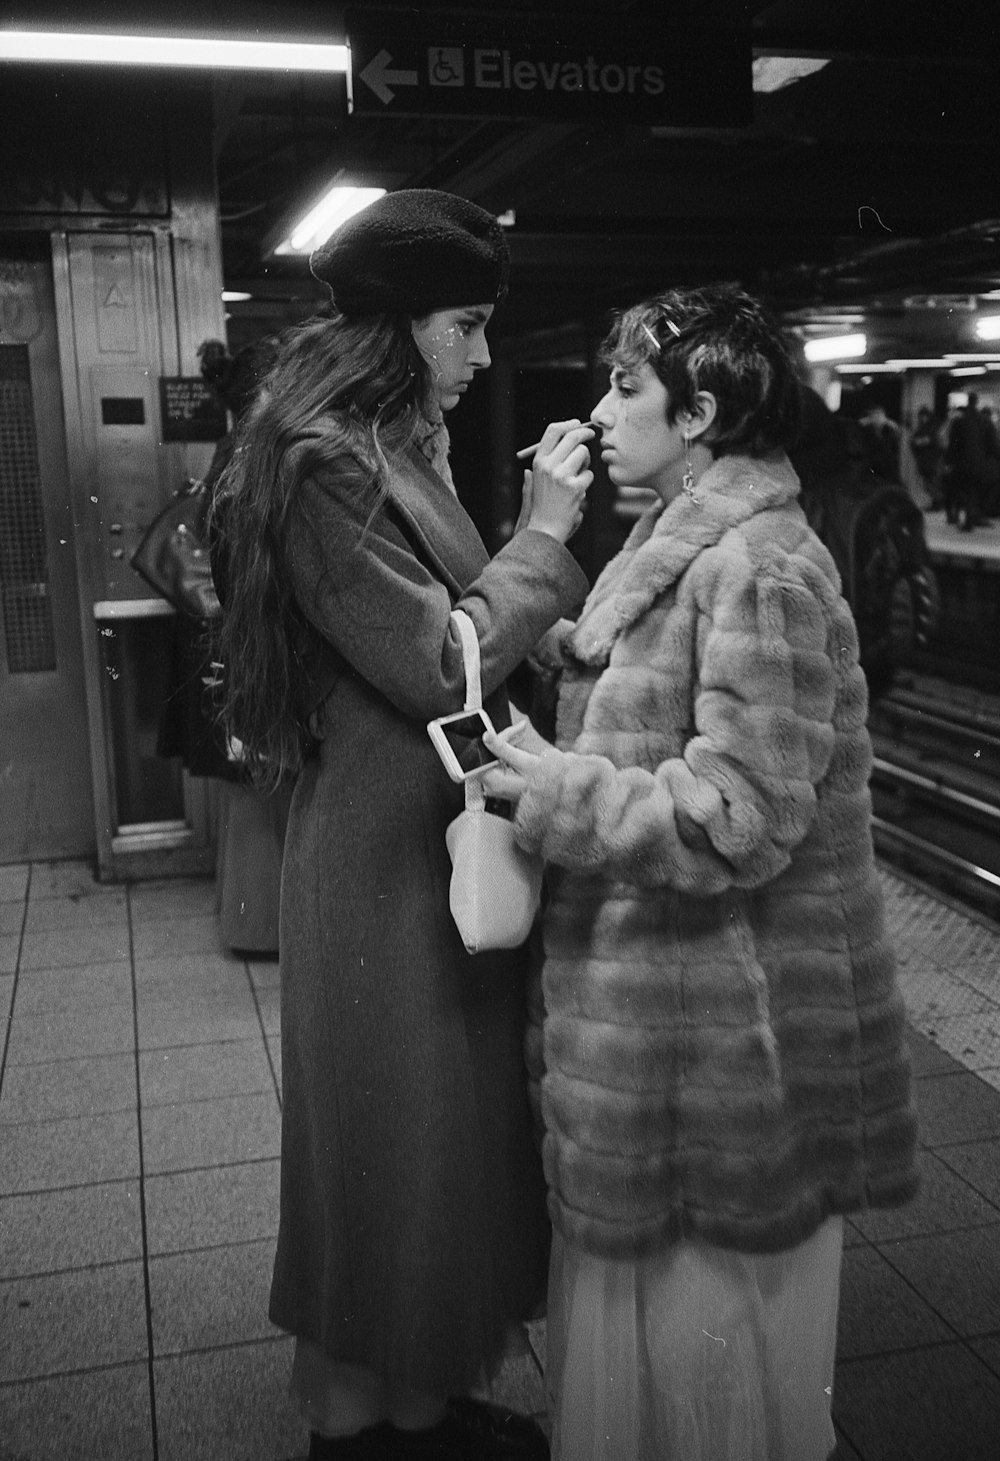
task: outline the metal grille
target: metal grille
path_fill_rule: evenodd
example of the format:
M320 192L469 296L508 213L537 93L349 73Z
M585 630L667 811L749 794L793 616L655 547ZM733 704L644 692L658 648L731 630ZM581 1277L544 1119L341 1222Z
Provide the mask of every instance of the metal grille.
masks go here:
M56 670L55 643L49 587L45 529L33 407L28 350L27 345L0 345L0 591L8 670L11 674Z

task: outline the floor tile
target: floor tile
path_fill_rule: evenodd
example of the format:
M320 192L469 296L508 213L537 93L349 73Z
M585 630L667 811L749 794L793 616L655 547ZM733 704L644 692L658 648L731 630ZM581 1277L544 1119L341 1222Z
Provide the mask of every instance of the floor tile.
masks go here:
M149 1269L154 1355L158 1357L270 1338L276 1333L267 1316L274 1252L274 1240L266 1239L226 1247L150 1258Z
M118 1364L147 1356L145 1292L141 1261L47 1275L11 1279L0 1283L0 1373L8 1380L26 1379L89 1367Z
M963 1345L956 1343L838 1365L834 1388L834 1414L865 1461L997 1461L997 1437L1000 1432L1000 1381Z
M49 968L127 960L131 956L127 925L110 926L100 921L93 925L78 928L41 931L24 934L21 958L21 968Z
M981 1335L1000 1329L1000 1284L997 1279L1000 1262L1000 1225L951 1233L943 1238L914 1238L880 1244L879 1249L908 1281L961 1336Z
M64 1013L82 1006L116 1004L127 1007L131 1016L132 1004L132 980L130 963L124 962L55 969L21 971L17 994L17 1017L47 1013Z
M949 1053L940 1049L938 1045L926 1035L919 1032L908 1022L906 1031L907 1043L911 1056L913 1076L918 1080L927 1076L946 1073L957 1073L964 1069L959 1061Z
M12 975L16 972L20 942L20 937L17 933L7 935L0 935L0 975L8 974Z
M279 1200L279 1163L276 1158L263 1161L197 1171L147 1177L145 1188L145 1201L149 1252L153 1255L226 1245L261 1239L273 1239L277 1236Z
M937 1148L937 1156L994 1205L1000 1209L1000 1145L994 1140L982 1142L973 1142Z
M954 1056L965 1069L973 1071L1000 1067L1000 1010L937 1018L932 1036L941 1049Z
M282 1060L280 1036L268 1036L266 1043L268 1052L274 1071L274 1075L278 1085L279 1098L281 1089L282 1071Z
M32 865L31 873L30 900L54 897L72 897L115 895L120 891L120 885L99 882L96 877L96 864L88 859L70 859L48 862L37 862Z
M250 988L245 964L234 956L216 951L207 951L198 953L182 953L161 957L137 956L135 962L137 989L140 999L155 999L172 995L223 992Z
M256 990L257 1003L262 1027L266 1034L276 1037L280 1035L280 990L275 986L265 986Z
M879 1354L917 1345L951 1340L955 1336L930 1308L878 1253L870 1248L857 1248L844 1251L839 1313L837 1353L843 1359Z
M136 958L163 958L175 955L206 952L219 953L224 949L218 920L214 914L181 917L152 919L134 924L133 932Z
M38 1063L120 1053L134 1049L134 1025L131 1004L83 1007L75 1010L21 1015L15 1010L7 1061L12 1065Z
M249 989L245 988L241 994L209 995L186 999L182 997L140 1002L137 1013L138 1042L140 1050L153 1050L174 1046L226 1042L249 1041L260 1034L260 1020Z
M140 1080L144 1109L179 1102L273 1091L273 1082L263 1042L258 1030L252 1039L198 1043L185 1046L140 1051Z
M1000 1094L987 1086L973 1074L964 1071L956 1074L945 1074L916 1083L915 1090L920 1139L929 1146L977 1140L1000 1135Z
M283 1339L158 1360L154 1364L160 1461L280 1461L306 1454L309 1436L286 1394L291 1364L291 1341Z
M137 1178L139 1174L138 1128L135 1112L120 1112L93 1117L0 1126L0 1196L64 1187L97 1184L118 1179Z
M54 1120L80 1116L92 1116L133 1109L137 1106L135 1058L131 1050L115 1054L8 1067L0 1094L0 1124Z
M102 926L127 936L128 926L127 900L124 888L113 887L99 897L66 897L32 898L28 905L26 929L29 934Z
M1000 1221L1000 1212L971 1185L960 1177L933 1152L922 1150L918 1155L921 1172L921 1188L915 1200L900 1207L878 1209L862 1214L852 1214L852 1221L862 1234L873 1241L946 1232L950 1230L994 1224Z
M0 936L13 937L19 937L22 931L25 920L25 905L21 902L8 901L8 902L0 901Z
M5 1461L89 1461L153 1461L149 1375L147 1364L143 1362L7 1386L0 1390L0 1406L3 1412L3 1439L0 1443L0 1456Z
M277 958L270 958L256 957L247 959L246 963L252 983L257 990L272 987L280 987L280 965Z
M74 1188L0 1199L0 1279L142 1258L142 1231L138 1181L133 1181Z
M129 902L133 923L136 927L157 921L212 916L216 910L216 885L213 877L193 879L174 879L145 882L133 885L129 892Z
M988 957L982 960L967 960L957 969L963 982L996 1004L1000 1004L1000 934L998 934L997 947Z
M14 901L19 902L25 898L28 886L29 864L11 864L0 866L0 902Z
M943 967L932 960L921 958L899 968L899 982L908 1013L918 1028L934 1037L938 1021L944 1016L975 1015L989 1008L990 1001L966 984L955 971L958 966Z
M148 1174L235 1164L280 1155L280 1114L274 1095L257 1093L240 1097L177 1104L153 1109L144 1113L143 1132L145 1167Z

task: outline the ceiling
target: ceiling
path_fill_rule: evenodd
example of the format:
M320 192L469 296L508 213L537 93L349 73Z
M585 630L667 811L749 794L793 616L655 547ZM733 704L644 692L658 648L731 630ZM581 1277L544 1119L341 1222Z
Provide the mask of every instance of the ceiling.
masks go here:
M224 72L216 74L216 148L226 285L254 296L248 304L231 306L235 322L305 311L317 296L304 260L276 257L268 250L334 177L395 187L439 187L460 193L499 213L513 209L511 293L495 322L493 336L543 351L571 327L600 330L608 309L658 287L729 278L763 294L792 322L817 333L865 319L874 353L904 356L972 346L976 298L1000 290L1000 156L996 111L1000 89L1000 10L976 0L933 17L911 1L701 0L697 17L724 37L743 27L756 57L790 54L828 59L822 70L776 92L753 94L746 124L708 127L672 122L409 115L348 116L344 77ZM692 6L665 0L566 0L562 3L464 5L487 29L491 10L530 29L559 13L598 20L627 45L653 27L669 56L689 38ZM334 5L242 5L241 33L345 40L344 12ZM178 1L168 8L176 31L233 30L233 8ZM672 81L681 86L688 64L681 59ZM96 5L111 23L121 7ZM400 7L401 19L425 7Z

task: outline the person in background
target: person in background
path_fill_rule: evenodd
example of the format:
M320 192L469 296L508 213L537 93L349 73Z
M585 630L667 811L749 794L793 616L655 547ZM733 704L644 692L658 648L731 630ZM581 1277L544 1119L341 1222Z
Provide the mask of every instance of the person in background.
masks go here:
M518 531L491 561L453 487L445 418L491 361L485 330L505 291L510 257L502 230L491 214L452 194L420 189L390 193L341 226L310 262L332 293L332 311L290 333L245 422L221 485L229 573L221 641L226 722L263 785L294 777L281 892L281 1024L283 1079L280 1224L270 1304L271 1320L296 1338L291 1388L311 1429L311 1460L545 1458L548 1444L536 1423L473 1397L543 1296L550 1238L540 1158L533 1138L522 1048L525 1024L525 950L467 955L449 911L450 864L444 831L464 805L463 789L447 779L426 729L428 720L464 707L464 653L450 611L463 608L478 631L484 704L498 727L510 722L505 680L551 625L582 602L588 584L568 549L590 481L587 428L576 422L549 427L528 478Z
M942 438L942 424L929 406L925 405L918 408L917 421L910 439L912 453L928 494L927 510L935 511L940 509L944 503L942 468L944 449Z
M533 729L487 740L504 765L486 774L486 792L514 803L517 841L546 860L550 886L528 1049L544 1130L544 1157L555 1229L549 1293L547 1367L556 1461L825 1461L836 1445L830 1417L844 1214L907 1201L917 1188L915 1126L901 1001L872 848L866 689L854 625L832 557L807 524L786 449L795 438L800 395L783 339L759 303L738 289L721 287L666 291L622 313L604 343L611 387L591 412L612 483L653 488L658 498L598 578L577 621L563 634L555 745Z
M1000 442L993 424L980 412L977 392L970 392L965 406L951 420L945 457L947 469L947 517L962 531L970 531L984 524L992 496L1000 481Z
M860 424L865 433L874 472L883 481L897 484L901 483L900 456L902 433L898 424L890 418L883 407L877 403L871 403L860 418Z

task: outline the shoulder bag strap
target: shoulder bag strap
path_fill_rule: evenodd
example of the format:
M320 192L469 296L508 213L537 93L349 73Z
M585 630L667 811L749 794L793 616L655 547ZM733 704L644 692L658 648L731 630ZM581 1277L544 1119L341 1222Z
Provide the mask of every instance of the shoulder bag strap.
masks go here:
M461 610L453 610L450 617L458 631L462 643L466 684L464 710L478 710L482 708L482 698L480 664L480 649L475 625L469 615ZM481 777L474 777L464 782L466 811L482 811L485 807L485 795Z

